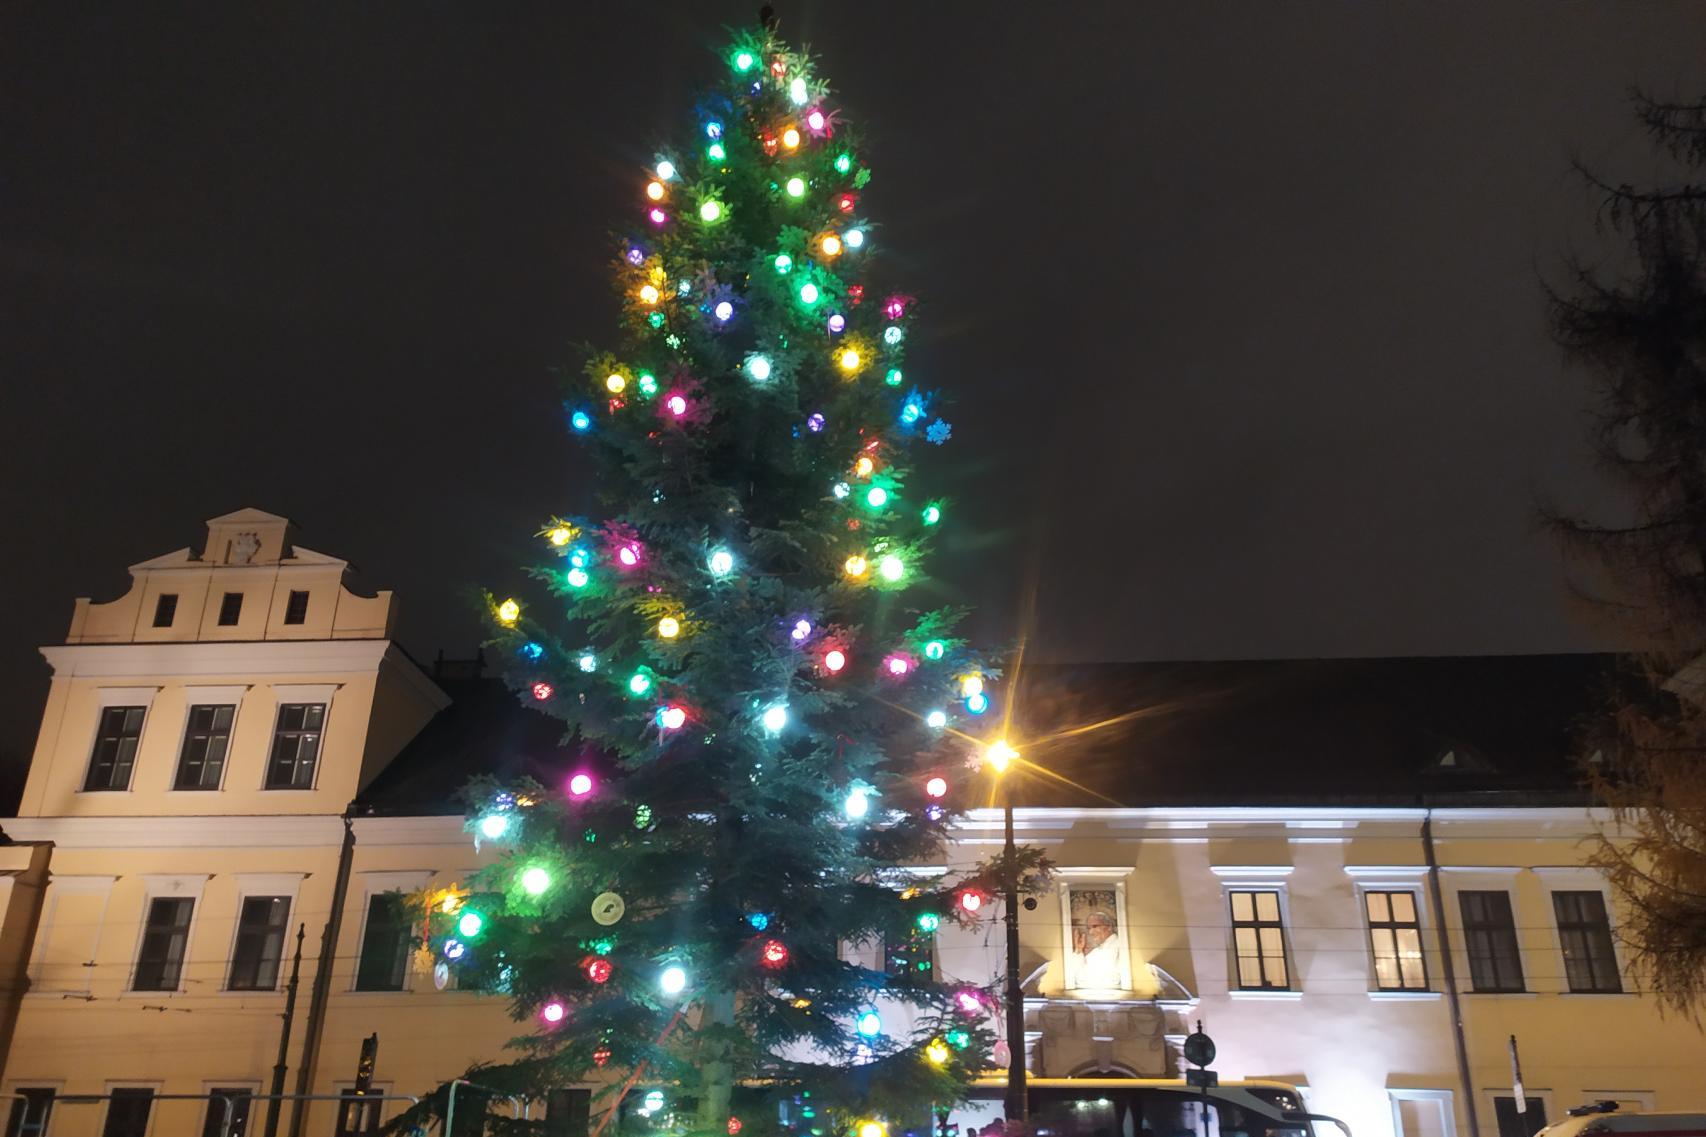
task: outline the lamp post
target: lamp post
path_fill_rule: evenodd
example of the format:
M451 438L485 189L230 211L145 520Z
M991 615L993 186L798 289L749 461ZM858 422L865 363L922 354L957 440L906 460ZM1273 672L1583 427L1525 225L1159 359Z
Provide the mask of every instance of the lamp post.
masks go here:
M1024 1038L1025 1031L1023 997L1019 973L1019 902L1017 874L1014 869L1016 857L1012 784L1003 784L1004 851L1005 870L1003 885L1006 941L1005 978L1006 1030L1009 1048L1009 1068L1004 1103L1005 1118L1010 1121L1024 1121L1027 1114L1027 1075ZM985 756L1000 780L1018 753L1003 738L987 748Z

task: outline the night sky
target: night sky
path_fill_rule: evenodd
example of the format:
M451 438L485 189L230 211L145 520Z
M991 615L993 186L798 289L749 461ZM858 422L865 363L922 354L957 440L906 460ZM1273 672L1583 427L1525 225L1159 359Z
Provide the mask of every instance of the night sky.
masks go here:
M784 34L814 50L845 108L868 128L877 247L925 302L908 371L953 395L954 441L933 456L928 478L956 498L932 595L976 604L985 640L1028 631L1040 657L1065 660L1493 653L1603 647L1568 608L1557 554L1536 523L1536 498L1605 506L1583 441L1584 384L1546 340L1540 282L1569 247L1596 250L1591 199L1568 174L1571 155L1629 181L1654 168L1624 95L1700 95L1706 5L1657 3L924 4L779 2ZM584 469L564 433L548 368L614 337L606 234L638 215L642 169L662 141L685 139L693 85L719 73L720 27L752 18L746 3L475 5L330 5L8 5L0 19L0 522L0 753L28 754L47 681L36 645L62 640L75 596L122 593L128 564L202 540L202 519L247 505L293 517L305 546L355 561L360 585L400 593L403 644L419 657L470 654L480 634L466 592L513 585L543 516L588 508Z

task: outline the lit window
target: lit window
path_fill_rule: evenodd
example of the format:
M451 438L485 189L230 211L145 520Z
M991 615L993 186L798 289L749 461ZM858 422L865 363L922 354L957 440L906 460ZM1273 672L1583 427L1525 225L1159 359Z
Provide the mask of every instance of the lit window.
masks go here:
M1374 962L1377 988L1384 991L1426 990L1428 986L1422 949L1417 900L1413 891L1369 891L1365 893L1365 907Z
M1290 990L1279 893L1271 890L1254 891L1238 890L1229 893L1237 968L1238 988L1248 990Z

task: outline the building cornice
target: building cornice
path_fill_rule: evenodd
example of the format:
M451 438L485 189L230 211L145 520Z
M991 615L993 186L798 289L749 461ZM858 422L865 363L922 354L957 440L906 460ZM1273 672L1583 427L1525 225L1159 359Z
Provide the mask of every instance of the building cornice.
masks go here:
M356 817L351 820L358 848L366 846L428 845L444 846L465 844L473 839L465 829L465 818L457 815L431 815L421 816Z
M224 642L170 642L50 645L39 649L59 678L174 677L218 675L305 674L374 672L394 646L388 639L351 639L347 640L287 640ZM399 652L395 658L405 670L419 670Z
M1444 808L1345 806L1308 807L1286 806L1166 806L1162 807L1019 807L1014 810L1015 829L1032 832L1063 831L1083 823L1094 823L1116 832L1120 830L1189 830L1252 825L1275 826L1292 831L1317 831L1330 828L1351 828L1371 824L1396 824L1418 827L1431 816L1437 828L1495 822L1592 828L1612 820L1608 810L1575 806L1537 807L1532 806ZM953 826L964 835L1001 830L1004 815L999 808L977 808L964 812Z
M39 817L0 818L0 829L15 840L53 842L56 847L66 849L159 848L272 848L337 847L343 838L342 817L325 815L225 815L217 816Z

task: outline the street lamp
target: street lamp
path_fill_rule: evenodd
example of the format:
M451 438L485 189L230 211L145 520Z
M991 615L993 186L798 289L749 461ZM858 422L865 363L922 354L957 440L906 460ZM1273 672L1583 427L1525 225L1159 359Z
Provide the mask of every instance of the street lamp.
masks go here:
M1027 1073L1025 1061L1023 997L1019 974L1018 909L1019 905L1012 788L1010 784L1004 786L1003 801L1005 878L1003 882L1006 932L1006 1022L1009 1050L1009 1066L1003 1113L1009 1121L1024 1121L1027 1113ZM1005 774L1012 762L1020 755L1004 738L986 747L984 758L999 778Z

